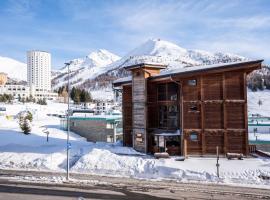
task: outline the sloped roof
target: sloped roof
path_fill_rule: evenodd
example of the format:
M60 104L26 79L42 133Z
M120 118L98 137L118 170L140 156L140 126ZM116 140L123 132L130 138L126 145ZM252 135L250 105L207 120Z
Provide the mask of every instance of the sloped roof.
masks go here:
M148 78L153 79L159 78L173 76L173 75L186 74L198 72L205 72L213 70L229 68L239 68L243 66L245 64L254 64L263 62L263 60L250 60L248 61L243 61L226 63L222 63L210 65L203 65L190 67L186 67L178 69L176 69L168 71L164 71L157 75L155 75ZM132 77L130 76L124 78L118 79L112 83L115 85L119 85L131 82L132 81ZM148 64L144 63L140 65L146 65Z

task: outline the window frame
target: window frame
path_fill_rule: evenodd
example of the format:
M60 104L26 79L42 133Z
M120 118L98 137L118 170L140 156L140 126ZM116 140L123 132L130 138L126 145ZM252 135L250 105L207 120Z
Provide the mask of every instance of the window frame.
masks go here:
M179 86L175 83L171 82L167 82L165 83L161 83L157 85L157 104L158 122L157 124L158 128L168 130L177 130L179 127L180 122L179 121L180 114L179 109L180 111L179 100ZM176 107L176 117L175 115L176 121L176 126L169 126L170 116L172 117L170 110L171 105ZM176 88L176 98L172 100L171 101L171 97L169 100L169 96L171 96L169 93L169 84L175 84ZM161 107L164 106L166 107L166 119L163 121L166 121L164 126L160 124L161 120ZM165 94L165 98L159 98L160 94L159 86L163 86L165 90L160 93ZM174 92L170 93L173 94L173 93Z

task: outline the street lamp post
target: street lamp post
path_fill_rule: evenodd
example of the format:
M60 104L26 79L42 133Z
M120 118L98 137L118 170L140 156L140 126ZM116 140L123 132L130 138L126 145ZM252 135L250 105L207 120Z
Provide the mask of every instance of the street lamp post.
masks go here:
M65 64L68 68L68 86L67 90L68 94L68 103L67 120L67 144L66 148L67 152L67 170L66 179L69 180L69 154L70 144L69 140L70 130L70 71L69 66L70 68L70 63L65 63Z

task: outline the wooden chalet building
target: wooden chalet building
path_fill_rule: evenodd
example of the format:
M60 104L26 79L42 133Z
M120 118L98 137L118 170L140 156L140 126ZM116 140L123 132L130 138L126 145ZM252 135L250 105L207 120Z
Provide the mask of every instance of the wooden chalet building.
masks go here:
M137 151L150 153L167 151L170 155L183 155L183 151L188 155L204 155L216 153L216 146L218 146L221 154L230 153L242 153L245 155L249 154L248 146L247 89L246 84L247 75L254 70L261 68L262 59L253 61L248 61L201 66L190 67L164 72L160 74L160 70L167 67L164 65L143 63L125 67L125 69L131 71L131 77L115 80L112 87L122 89L123 124L123 142L125 146L133 146Z

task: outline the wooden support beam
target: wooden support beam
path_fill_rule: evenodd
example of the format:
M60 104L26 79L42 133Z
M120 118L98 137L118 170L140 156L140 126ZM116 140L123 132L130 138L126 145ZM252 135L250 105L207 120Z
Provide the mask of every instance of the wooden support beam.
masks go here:
M204 106L205 106L204 103L204 97L203 82L203 76L200 76L200 92L201 108L201 139L202 151L202 155L204 155L206 150L205 136L204 127L204 118L205 114L204 109L205 111Z
M247 104L247 87L246 80L247 76L246 78L247 74L245 72L243 75L243 86L245 103L244 104L244 113L245 117L244 115L245 124L244 122L245 128L245 152L247 156L249 153L248 144L249 146L248 135L248 119Z
M227 99L226 94L226 84L225 73L223 73L222 76L222 86L223 102L223 120L224 136L224 152L225 156L228 150L228 144L227 127L227 122L226 107L226 103Z

